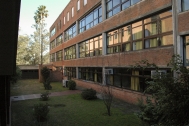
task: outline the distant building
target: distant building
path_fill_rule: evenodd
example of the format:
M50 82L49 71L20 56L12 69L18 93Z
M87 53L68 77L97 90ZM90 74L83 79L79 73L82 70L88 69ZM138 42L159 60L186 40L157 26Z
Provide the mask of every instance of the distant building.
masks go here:
M39 77L39 66L37 65L18 65L18 66L20 69L22 73L22 78L20 79L38 79Z
M189 4L188 0L71 0L60 14L50 28L50 60L53 65L57 67L61 67L64 71L63 76L67 76L68 79L74 79L77 83L77 85L88 88L92 88L99 91L101 83L112 85L114 96L118 98L122 99L131 103L136 103L140 97L144 97L142 92L146 89L145 79L151 79L151 73L153 73L153 69L148 69L145 71L128 69L130 65L134 65L136 61L140 61L145 59L152 63L157 64L162 70L162 72L170 72L170 68L166 66L173 54L178 54L182 56L184 63L183 65L189 65L189 38Z

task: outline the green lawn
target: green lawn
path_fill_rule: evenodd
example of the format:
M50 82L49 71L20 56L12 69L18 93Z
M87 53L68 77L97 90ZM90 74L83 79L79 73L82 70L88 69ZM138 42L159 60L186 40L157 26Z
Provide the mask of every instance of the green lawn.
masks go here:
M126 113L117 108L112 107L112 116L107 115L105 106L102 100L97 99L97 100L88 101L81 98L80 94L75 94L73 95L72 95L52 97L51 96L49 101L47 101L50 107L50 109L48 117L48 121L41 124L39 125L42 126L146 126L132 113ZM36 126L38 125L34 119L33 121L32 115L33 109L33 105L37 103L42 103L40 102L47 103L43 101L39 101L39 99L33 99L35 100L31 100L12 102L12 126Z
M39 83L38 79L32 79L28 80L19 80L16 84L12 85L11 86L11 96L25 95L30 94L39 94L43 92L45 92L45 90L43 84L44 83ZM51 82L52 90L49 90L49 92L58 92L68 90L67 88L63 88L62 85L62 83L60 82Z

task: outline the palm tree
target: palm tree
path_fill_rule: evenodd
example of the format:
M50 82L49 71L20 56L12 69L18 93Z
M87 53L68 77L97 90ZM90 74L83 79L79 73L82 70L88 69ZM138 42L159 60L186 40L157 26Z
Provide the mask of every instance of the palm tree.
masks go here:
M35 26L37 30L39 27L40 32L39 30L39 41L41 44L41 64L43 64L43 39L42 34L45 18L49 17L48 16L48 10L46 10L46 6L42 5L39 7L38 6L38 10L36 10L34 18L36 25Z

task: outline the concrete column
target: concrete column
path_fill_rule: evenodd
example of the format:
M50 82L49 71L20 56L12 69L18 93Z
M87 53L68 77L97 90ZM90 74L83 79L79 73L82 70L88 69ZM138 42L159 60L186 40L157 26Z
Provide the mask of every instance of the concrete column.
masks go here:
M76 24L76 35L80 34L79 33L79 21L77 19Z
M106 0L101 0L102 10L102 21L106 20Z
M174 54L178 54L179 52L178 53L178 48L179 46L177 45L181 44L177 42L178 28L178 19L177 6L177 2L178 1L172 0L172 17L173 21L172 22L173 26L172 24L173 28L173 38L174 50Z
M79 58L79 46L80 45L76 44L76 59Z
M76 78L79 79L79 71L77 66L76 69Z
M106 78L105 71L105 67L102 67L102 85L106 85Z
M106 33L102 33L102 55L106 55L107 53L107 42Z
M65 32L63 32L62 34L63 40L62 38L62 42L65 42Z

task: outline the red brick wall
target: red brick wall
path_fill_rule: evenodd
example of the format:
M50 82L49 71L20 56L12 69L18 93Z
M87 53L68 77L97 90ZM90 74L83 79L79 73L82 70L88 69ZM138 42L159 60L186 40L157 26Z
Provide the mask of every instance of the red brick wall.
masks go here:
M185 11L187 12L183 12L178 15L178 31L181 32L189 31L189 11Z
M145 101L147 95L145 95L142 93L134 91L123 89L118 88L114 87L112 87L112 93L114 97L125 101L133 104L137 104L138 103L138 99L143 99ZM96 83L88 82L76 79L75 79L77 86L80 86L86 88L91 88L95 90L100 93L102 91L102 87L98 84Z
M120 66L124 66L135 65L133 64L137 61L140 61L145 59L149 61L150 63L154 63L159 66L166 67L167 64L171 58L174 53L174 51L173 46L169 47L165 47L161 48L149 49L138 51L134 51L122 53L112 54L104 56L91 57L75 59L73 60L67 60L63 61L63 65L68 66L90 66L88 67L95 66L93 67L100 66L98 67L107 66L114 66L118 67Z

